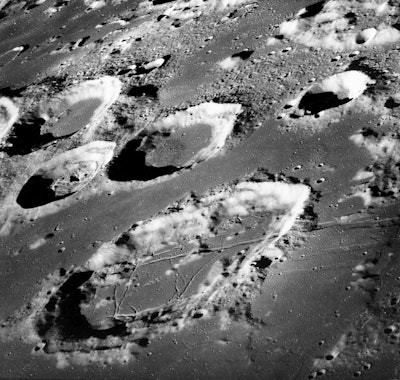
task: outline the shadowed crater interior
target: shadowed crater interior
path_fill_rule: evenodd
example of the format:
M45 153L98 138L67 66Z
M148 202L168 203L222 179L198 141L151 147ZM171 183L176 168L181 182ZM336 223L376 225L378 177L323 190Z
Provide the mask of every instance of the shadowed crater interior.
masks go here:
M396 108L400 106L400 103L391 97L388 99L387 100L384 105L385 107L391 109Z
M8 140L8 144L3 150L10 155L26 155L36 150L53 141L71 136L83 128L89 123L95 112L101 104L101 100L97 98L91 98L86 100L75 103L60 113L55 121L48 123L42 118L31 115L29 117L14 125L12 134Z
M171 2L174 0L154 0L152 1L153 5L159 5Z
M306 7L305 8L305 12L300 15L300 18L306 18L315 16L322 11L324 5L326 1L324 0L308 6Z
M259 269L265 269L269 267L272 263L272 262L273 261L266 257L262 257L254 263L253 262L253 266Z
M30 118L32 119L24 120L14 125L12 134L8 140L8 145L4 149L5 152L10 155L26 155L38 149L42 146L57 139L52 134L48 133L42 134L42 128L45 123L45 120L41 118Z
M232 54L232 58L236 58L237 57L243 60L246 60L250 58L254 52L254 50L245 50L240 52Z
M127 143L118 157L116 157L110 165L108 171L108 175L111 180L120 181L133 181L131 180L146 181L151 180L161 176L172 174L181 169L170 165L162 167L158 167L148 166L146 163L146 152L138 149L141 144L141 139L134 139Z
M299 109L303 109L307 114L317 114L320 112L328 109L337 107L344 104L345 104L352 100L348 98L340 99L337 96L337 95L332 92L328 92L314 93L307 92L302 98L299 104Z
M145 96L151 98L157 98L158 91L158 87L155 86L151 84L146 84L148 85L136 86L132 86L129 91L128 94L130 96L137 97L141 97Z
M103 330L96 329L89 323L84 315L82 315L80 305L89 296L88 289L82 290L83 285L89 280L93 273L91 270L86 272L79 272L72 274L49 300L47 304L44 306L42 314L35 325L38 333L46 343L45 352L51 352L57 349L57 345L61 344L64 349L68 350L68 342L72 344L74 340L81 340L93 337L101 339L105 339L109 336L122 336L127 335L126 324L119 322L115 322L114 326Z
M19 205L23 208L27 209L42 206L60 199L64 198L69 195L60 197L55 195L55 193L50 187L54 180L44 178L39 175L34 175L28 180L21 190L16 200Z

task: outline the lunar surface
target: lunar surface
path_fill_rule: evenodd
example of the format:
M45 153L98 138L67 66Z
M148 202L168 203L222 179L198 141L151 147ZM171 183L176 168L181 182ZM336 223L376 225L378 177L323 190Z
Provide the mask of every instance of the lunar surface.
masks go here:
M400 365L400 0L0 0L0 378L5 379L293 379L399 379Z

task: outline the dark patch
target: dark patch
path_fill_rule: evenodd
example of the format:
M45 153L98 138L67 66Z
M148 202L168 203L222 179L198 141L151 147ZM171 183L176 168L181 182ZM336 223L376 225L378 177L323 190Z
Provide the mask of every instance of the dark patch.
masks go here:
M35 175L30 178L22 188L16 200L16 201L22 208L27 209L33 208L45 205L60 199L65 198L65 196L61 197L57 197L54 191L50 189L50 185L52 184L53 180L44 178L38 175Z
M122 69L120 70L115 74L118 75L125 75L133 72L132 71L131 69Z
M355 42L358 44L360 44L360 45L365 43L367 41L362 34L363 33L358 33L355 38Z
M262 182L266 181L277 182L282 182L292 184L298 184L303 182L299 179L299 178L291 176L286 176L283 172L277 173L272 173L266 168L259 168L254 175L250 177L250 180L254 182Z
M310 205L305 206L303 213L299 218L299 219L303 221L303 229L308 231L312 231L318 228L318 222L319 218L318 214L314 211L314 207L312 204L308 204ZM315 198L319 198L317 197L321 195L320 194L313 194Z
M166 18L170 18L166 15L162 14L157 17L157 21L159 22L163 19Z
M141 318L142 321L149 324L154 324L159 323L161 322L160 318L161 316L160 311L156 311L149 314L147 314L142 317Z
M124 233L116 240L115 244L117 247L124 246L130 247L133 245L129 242L131 241L129 233Z
M152 3L154 5L159 5L167 3L174 2L174 0L153 0Z
M128 123L128 117L126 116L125 116L120 115L116 116L116 121L119 125L124 126Z
M38 332L40 336L45 337L47 333L51 330L58 316L49 314L56 310L57 303L64 301L64 305L70 301L77 296L76 291L77 293L79 287L87 281L91 276L94 272L78 272L69 277L59 289L56 294L51 297L47 303L44 308L45 310L42 316L37 323L36 327ZM70 313L74 313L76 311L76 307L73 307L74 310L70 310ZM82 327L87 327L87 320ZM82 297L78 296L80 304ZM77 321L81 322L79 317Z
M384 105L385 107L391 109L396 108L400 106L400 103L399 103L396 101L391 97L388 99L387 100Z
M364 127L361 132L362 136L365 137L372 137L377 138L379 135L380 134L371 128L365 127Z
M265 257L261 257L259 260L255 261L252 265L257 268L260 269L265 269L269 267L272 263L272 259L271 261L270 259Z
M26 10L30 11L31 10L43 4L37 4L36 0L30 1L28 1L26 5Z
M100 339L105 339L110 336L117 336L122 337L128 334L125 324L120 322L115 321L114 326L103 330L94 329L92 325L87 321L86 317L82 315L80 306L82 302L86 301L88 296L88 290L84 291L83 286L91 277L93 273L92 271L74 273L63 283L55 294L50 298L37 322L36 327L38 333L46 344L44 351L49 353L58 351L58 345L61 345L64 349L68 347L68 343L85 340L94 337ZM102 349L103 345L99 344L99 347L92 347L92 349Z
M323 0L309 6L305 7L305 12L299 17L301 18L305 18L312 17L316 15L321 12L325 3L325 0Z
M18 55L22 54L23 53L29 49L30 47L30 45L28 44L23 44L25 45L21 45L23 49L20 51Z
M22 120L14 125L12 133L8 140L8 145L4 149L5 152L10 155L26 155L48 143L55 140L55 137L48 133L42 134L42 127L45 123L45 119L30 116L29 118Z
M83 37L78 44L79 47L83 47L91 37L89 36L85 36L87 37Z
M144 96L152 98L157 98L159 88L151 84L147 84L147 85L138 86L134 86L129 89L128 96L138 97L142 97Z
M141 338L135 341L135 344L136 342L139 346L143 347L147 347L150 343L149 339L147 338Z
M134 180L141 181L147 181L166 175L173 174L180 169L173 166L157 167L147 166L145 160L146 152L138 149L141 144L141 139L134 139L127 143L121 152L119 156L114 159L111 163L108 170L108 175L111 180L118 181L130 181Z
M328 109L337 107L344 104L348 103L351 99L347 98L343 99L339 99L335 93L331 92L325 92L313 94L308 92L302 98L299 104L298 108L305 110L306 114L317 114L322 111Z
M0 89L0 96L11 97L9 98L17 97L21 97L23 92L25 91L27 87L26 86L15 88L7 87Z
M246 50L236 53L233 54L232 57L233 58L239 57L240 59L245 60L249 59L250 57L254 52L254 50Z
M53 5L56 7L62 7L68 5L70 2L70 0L59 0Z
M361 57L351 62L351 63L348 68L348 71L355 70L359 71L369 76L370 78L382 81L384 81L388 79L386 73L376 68L372 67L365 62L366 58L367 57Z
M349 24L352 25L356 25L357 21L357 15L353 12L349 12L343 16L349 20Z

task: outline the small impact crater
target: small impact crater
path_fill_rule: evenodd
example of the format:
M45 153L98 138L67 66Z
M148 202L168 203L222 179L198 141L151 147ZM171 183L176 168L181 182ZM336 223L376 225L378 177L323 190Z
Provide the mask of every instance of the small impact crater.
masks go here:
M395 27L399 14L398 5L387 2L373 1L331 0L329 1L321 1L302 9L291 19L282 23L280 27L280 34L291 40L309 47L327 49L338 51L356 49L362 47L369 48L398 42L400 38L400 31ZM369 13L368 24L361 24L359 14Z
M254 52L254 50L243 50L243 51L235 53L232 55L218 62L218 66L224 70L231 70L237 67L240 63L241 62L246 60L250 58Z
M32 152L55 140L68 137L88 126L96 126L99 121L101 116L118 97L122 86L121 82L117 79L110 77L104 77L97 80L93 80L87 81L42 103L37 110L28 114L15 125L5 150L10 155L24 155Z
M56 138L67 136L75 133L99 118L117 99L120 93L123 84L116 78L106 76L99 79L86 81L55 97L45 102L41 105L38 113L41 118L47 122L43 127L43 133L50 133Z
M172 174L181 169L190 167L202 161L209 159L217 154L224 146L228 137L232 132L237 115L243 111L240 104L221 104L209 102L201 104L176 113L161 119L151 127L144 131L141 136L128 142L117 158L113 160L108 171L109 179L117 181L147 181L163 176Z
M354 99L358 98L367 89L367 85L375 83L369 76L359 71L353 70L332 75L319 83L315 83L300 93L298 97L288 102L283 108L290 109L289 117L300 117L306 115L312 115L317 116L321 112L329 109L338 107L349 102Z
M23 208L35 208L55 201L66 197L80 190L88 184L97 174L112 158L115 146L114 142L95 141L84 146L68 151L53 158L39 169L26 183L21 190L17 198L17 203Z

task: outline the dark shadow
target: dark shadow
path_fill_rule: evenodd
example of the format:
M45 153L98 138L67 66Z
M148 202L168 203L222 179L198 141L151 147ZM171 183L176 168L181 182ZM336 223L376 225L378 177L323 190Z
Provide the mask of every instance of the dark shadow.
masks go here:
M181 169L173 166L157 167L147 166L145 160L146 152L137 149L141 146L141 139L135 139L128 142L121 152L119 156L114 159L111 163L108 170L108 178L115 181L133 181L131 180L146 181L151 180L163 176L172 174Z
M132 69L123 69L119 70L116 74L117 75L125 75L131 73L132 73Z
M29 5L28 5L26 9L27 10L29 11L33 9L42 5L42 4L33 3Z
M148 97L153 98L157 98L159 88L151 84L146 84L148 85L139 86L135 86L131 87L128 93L128 96L139 97L145 96Z
M349 21L349 25L356 25L357 23L357 15L353 12L347 12L349 13L345 14L345 19L346 17Z
M182 25L180 21L178 20L174 20L171 25L175 27L176 28L178 28Z
M141 338L134 341L137 344L141 347L148 347L149 343L150 345L150 340L147 338Z
M86 301L88 296L81 287L89 280L93 273L91 270L86 272L77 272L67 279L54 296L52 296L44 308L42 317L36 325L38 333L42 338L50 340L54 338L67 341L74 340L82 340L94 337L101 339L105 339L109 336L124 336L128 334L125 324L117 321L114 326L110 328L102 330L94 329L92 325L87 321L86 317L82 315L80 306L82 302Z
M79 47L83 47L91 37L92 36L86 36L82 38L78 45Z
M321 12L325 3L325 0L324 1L320 1L316 3L309 6L305 7L306 12L301 15L300 18L305 18L312 17L316 15Z
M66 6L71 2L68 0L57 0L55 4L53 5L57 8L62 6Z
M54 192L49 187L53 181L50 179L46 179L39 175L35 175L30 178L22 188L18 196L16 201L22 208L27 209L33 208L45 205L54 201L62 199L70 195L70 194L61 197L57 197Z
M23 92L26 90L27 86L22 86L24 87L13 88L9 87L5 87L0 89L0 96L11 97L9 98L17 97L21 97Z
M400 103L396 102L391 96L389 99L388 98L384 105L385 107L391 109L396 108L400 106Z
M152 1L153 5L159 5L175 1L173 0L154 0Z
M59 123L57 128L55 128L55 133L57 133L59 129L68 129L63 127L62 122L69 121L68 126L69 124L73 126L79 125L79 123L84 125L78 129L72 129L65 134L57 136L51 133L42 133L42 128L46 121L39 117L30 117L20 121L13 126L12 132L7 141L6 145L2 150L11 156L18 155L25 155L42 148L45 145L51 142L68 138L84 127L89 119L89 115L85 115L85 120L79 113L76 117L65 120Z
M365 63L365 57L361 57L351 62L347 70L349 71L354 70L359 71L367 75L371 78L374 79L378 79L383 78L383 80L387 80L387 74L382 71L373 67L372 67Z
M367 41L364 35L361 32L357 34L355 38L355 42L358 44L363 44Z
M379 137L379 133L371 128L367 127L364 127L361 132L362 136L365 137L372 137L377 138Z
M373 85L369 86L365 89L364 94L381 94L382 92L386 92L392 88L386 84L387 80L391 79L388 74L384 72L377 67L376 66L372 66L366 62L366 57L356 58L348 67L347 70L356 70L361 72L369 76L370 78L375 80L377 82Z
M57 139L48 133L46 134L41 134L41 127L45 124L45 120L41 118L34 118L36 119L24 120L14 125L12 134L8 140L9 146L4 147L4 151L11 156L16 155L23 155L28 154L45 144Z
M253 263L253 266L259 269L265 269L269 267L272 263L272 259L271 261L270 259L265 257L261 257L260 259Z
M232 55L232 58L238 57L242 59L242 60L246 60L250 58L250 57L254 52L254 50L246 50L239 52Z
M322 111L328 109L337 107L344 104L348 103L351 99L347 98L343 99L339 99L335 93L331 92L323 92L315 94L311 93L306 93L302 98L299 104L298 109L304 109L307 114L317 114Z
M165 18L168 19L169 17L169 16L162 14L157 17L157 21L159 22Z

